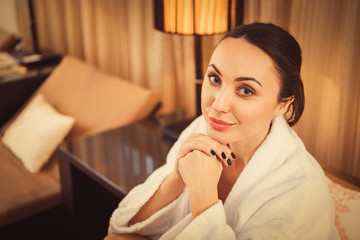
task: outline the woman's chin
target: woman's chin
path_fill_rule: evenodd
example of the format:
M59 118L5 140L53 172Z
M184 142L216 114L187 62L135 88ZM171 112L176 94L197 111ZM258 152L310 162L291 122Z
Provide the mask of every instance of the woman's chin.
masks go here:
M208 136L220 143L225 145L226 144L229 142L227 138L226 139L226 134L223 132L215 130L210 126L210 128L208 125L207 130Z

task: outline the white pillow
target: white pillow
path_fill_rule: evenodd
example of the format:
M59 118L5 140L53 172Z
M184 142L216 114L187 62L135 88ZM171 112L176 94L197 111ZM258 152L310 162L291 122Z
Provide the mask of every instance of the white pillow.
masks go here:
M67 116L56 111L44 98L42 94L38 94L19 115L9 127L2 138L3 144L9 148L22 162L29 171L33 173L39 172L42 166L46 163L53 153L58 145L68 133L74 124L75 120L73 117Z

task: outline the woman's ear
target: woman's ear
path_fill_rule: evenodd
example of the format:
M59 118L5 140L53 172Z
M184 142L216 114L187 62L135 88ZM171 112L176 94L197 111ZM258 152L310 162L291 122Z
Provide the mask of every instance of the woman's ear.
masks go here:
M286 114L288 111L291 104L294 100L295 98L294 96L290 96L290 97L282 99L279 103L277 107L275 115L277 116Z

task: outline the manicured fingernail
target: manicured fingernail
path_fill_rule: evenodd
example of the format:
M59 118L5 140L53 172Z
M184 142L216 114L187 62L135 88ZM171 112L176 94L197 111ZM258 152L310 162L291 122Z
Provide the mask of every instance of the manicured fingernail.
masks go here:
M223 159L226 159L226 156L224 152L223 151L221 155Z
M213 151L215 150L211 150L211 154L214 156L217 154Z
M232 158L235 159L236 159L236 157L234 153L231 153Z
M232 166L230 165L232 164L230 159L227 159L227 162L228 166Z

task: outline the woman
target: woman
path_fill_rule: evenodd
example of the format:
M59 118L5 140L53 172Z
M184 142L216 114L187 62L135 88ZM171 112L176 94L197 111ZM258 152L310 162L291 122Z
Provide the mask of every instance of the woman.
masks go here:
M316 239L333 239L338 238L334 222L334 209L324 173L313 157L308 153L300 139L290 127L297 123L303 111L304 105L303 83L300 76L301 60L301 50L295 39L286 31L272 24L255 23L241 26L226 34L213 52L202 87L202 116L198 117L180 136L168 155L166 164L154 172L145 183L134 188L121 202L111 217L108 239L114 239L122 236L135 237L139 235L154 239Z

